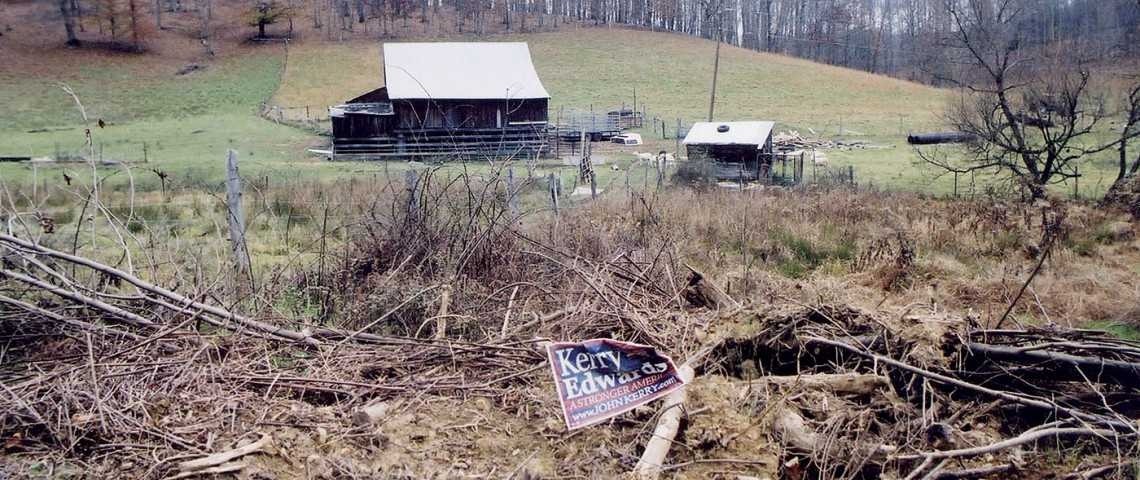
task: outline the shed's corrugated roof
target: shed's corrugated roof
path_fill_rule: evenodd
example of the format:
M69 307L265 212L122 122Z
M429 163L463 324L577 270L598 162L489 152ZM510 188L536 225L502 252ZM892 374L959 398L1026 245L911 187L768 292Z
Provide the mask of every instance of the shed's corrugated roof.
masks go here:
M684 139L682 144L743 145L755 145L759 148L765 144L774 127L774 122L768 121L741 121L737 122L699 122L694 124ZM719 132L717 128L723 125L728 127L727 132Z
M550 98L543 86L532 63L528 45L522 42L471 42L467 43L440 42L436 43L387 43L383 45L385 84L390 99L521 99Z

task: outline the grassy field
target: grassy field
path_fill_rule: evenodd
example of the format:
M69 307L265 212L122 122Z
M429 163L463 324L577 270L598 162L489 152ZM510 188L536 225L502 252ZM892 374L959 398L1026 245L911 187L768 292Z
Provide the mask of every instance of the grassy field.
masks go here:
M838 150L827 152L837 167L856 166L857 174L887 188L927 189L935 173L914 163L915 155L904 143L907 130L935 129L947 92L918 84L792 58L727 46L723 47L715 118L727 120L774 119L781 130L815 131L821 136L868 142L883 148L860 150ZM556 117L561 108L610 109L636 102L652 117L666 122L668 135L673 136L677 118L686 124L706 118L714 43L679 35L605 28L579 28L553 32L499 37L495 40L528 41L540 76L551 95L551 116ZM314 110L349 98L380 85L382 52L378 41L339 44L317 43L291 47L287 69L272 102L289 107L309 106ZM652 143L641 150L675 149L674 140L660 140L660 131L648 125L640 131ZM947 192L951 184L945 179L934 180L936 187ZM328 81L328 72L336 72L336 82Z
M232 46L217 58L201 58L185 40L167 40L159 51L141 56L118 54L85 55L65 50L17 51L14 57L43 70L36 76L21 75L19 69L0 73L0 100L13 113L0 118L1 154L41 156L75 153L84 149L83 124L73 100L58 85L67 84L81 97L91 121L102 117L110 126L93 131L94 150L105 160L149 162L146 168L168 171L177 184L219 182L224 151L231 147L240 151L248 175L334 177L382 169L376 164L330 164L305 154L304 148L328 143L312 132L278 125L256 116L262 102L288 107L289 117L324 115L325 108L382 84L380 42L372 40L327 41L314 34L290 45ZM905 144L906 132L937 129L948 92L906 81L727 46L723 47L715 117L723 120L772 119L780 130L795 130L829 139L864 142L876 148L833 149L826 152L834 168L854 167L857 181L878 187L944 194L952 190L953 179L917 162L915 152ZM654 118L664 122L671 137L678 119L687 124L706 117L714 43L681 35L605 28L568 27L561 31L489 38L528 41L541 77L552 95L552 118L563 108L608 109L637 102L654 122L640 131L649 142L642 151L674 150L675 140L662 140ZM1110 154L1091 162L1080 188L1087 196L1105 188L1112 170ZM0 174L10 182L27 182L32 167L4 165ZM628 149L609 158L627 169L632 159ZM183 76L174 73L191 62L207 67ZM37 166L49 175L77 166ZM963 177L960 187L965 191L971 183Z

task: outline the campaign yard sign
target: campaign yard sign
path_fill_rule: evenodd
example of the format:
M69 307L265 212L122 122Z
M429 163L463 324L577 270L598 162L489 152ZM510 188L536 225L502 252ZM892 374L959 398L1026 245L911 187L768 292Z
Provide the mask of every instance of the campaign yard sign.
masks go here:
M572 430L595 424L666 395L684 384L673 363L667 356L657 353L653 347L608 339L593 339L580 342L558 342L547 345L548 355L568 429Z

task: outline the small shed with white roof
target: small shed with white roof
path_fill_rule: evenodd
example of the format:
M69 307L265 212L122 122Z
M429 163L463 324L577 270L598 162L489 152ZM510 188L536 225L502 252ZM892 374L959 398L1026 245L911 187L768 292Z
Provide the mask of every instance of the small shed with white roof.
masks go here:
M734 122L698 122L691 127L683 141L690 161L708 162L717 179L748 180L766 179L770 177L773 160L773 147L772 136L775 123L770 121L736 121Z

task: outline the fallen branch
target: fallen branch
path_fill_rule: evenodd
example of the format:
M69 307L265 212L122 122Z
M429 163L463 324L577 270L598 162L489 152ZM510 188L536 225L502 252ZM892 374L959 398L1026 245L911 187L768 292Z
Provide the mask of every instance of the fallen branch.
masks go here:
M1049 255L1056 235L1049 233L1048 236L1037 263L1025 281L1016 295L993 328L1000 329L1022 297L1029 286L1040 271Z
M728 310L739 308L740 304L726 293L710 281L707 276L690 265L686 265L691 273L684 291L685 298L692 304L696 306L702 306L713 309L724 310Z
M908 461L912 460L925 459L964 458L992 453L1009 448L1033 442L1044 438L1070 436L1094 436L1104 438L1113 438L1134 437L1134 434L1120 434L1114 430L1106 429L1078 428L1048 428L1024 433L1016 437L1011 438L989 445L961 449L927 452L896 456L894 460Z
M817 433L806 425L806 421L794 407L783 405L775 408L772 429L781 440L785 444L800 452L809 453L813 452L816 447L820 445Z
M1128 478L1123 475L1127 475L1126 469L1137 467L1138 461L1126 461L1124 462L1111 464L1092 468L1078 472L1075 472L1065 477L1065 480L1089 480L1097 478L1104 478L1112 474L1122 475L1121 477L1112 477L1115 478Z
M2 269L0 274L28 285L87 306L115 317L126 323L140 327L151 328L158 327L155 323L141 316L99 300L70 290L55 286L33 277L12 270Z
M209 455L202 458L179 463L177 468L184 472L197 472L212 467L218 466L247 455L264 451L272 443L272 439L270 435L263 435L259 440L234 449Z
M5 242L14 248L19 248L35 254L44 255L80 265L97 271L105 275L120 279L150 293L167 299L176 304L187 306L224 319L268 334L280 338L300 342L315 347L320 344L317 340L301 332L286 329L238 315L222 308L196 301L190 298L142 280L127 272L86 258L59 251L6 234L0 233L0 242Z
M802 453L810 454L821 448L829 448L829 443L822 440L817 432L807 425L806 421L796 408L786 404L775 407L773 414L772 429L784 444ZM872 456L880 459L896 451L897 447L890 445L866 445Z
M201 475L214 475L223 473L227 473L239 471L247 467L246 463L237 462L236 462L219 465L219 466L192 471L182 472L178 474L167 478L166 480L176 480Z
M871 374L845 373L843 374L815 374L788 376L766 376L745 381L749 387L763 384L785 388L797 388L823 390L838 394L871 394L880 389L890 388L890 383L888 377Z
M1005 346L975 343L964 344L970 354L996 361L1004 361L1039 366L1043 363L1049 363L1060 366L1076 368L1079 372L1076 378L1093 378L1100 382L1108 382L1125 386L1132 386L1140 384L1140 364L1100 357L1085 357L1064 353Z
M633 471L634 477L643 480L655 479L659 477L669 450L679 429L683 411L683 404L686 398L686 388L683 387L672 392L665 397L657 425L647 443L643 453ZM693 368L688 362L678 368L678 374L685 383L691 382L696 374Z
M1061 405L1038 397L996 390L985 387L924 369L881 355L873 353L843 342L819 337L805 337L805 342L838 348L873 359L877 362L907 371L941 383L958 387L1032 407L1064 413L1070 417L1107 426L1131 431L1135 429L1134 425L1116 419L1088 413Z
M83 330L88 330L104 334L117 335L137 340L143 340L145 337L129 332L86 322L76 319L62 316L56 313L22 301L4 295L0 295L0 303L5 303L11 305L53 321L74 326Z
M1014 470L1014 465L1011 463L997 465L980 467L957 470L936 472L932 477L936 480L956 480L965 479L984 478L999 474L1006 474L1002 478L1009 478L1008 472Z

